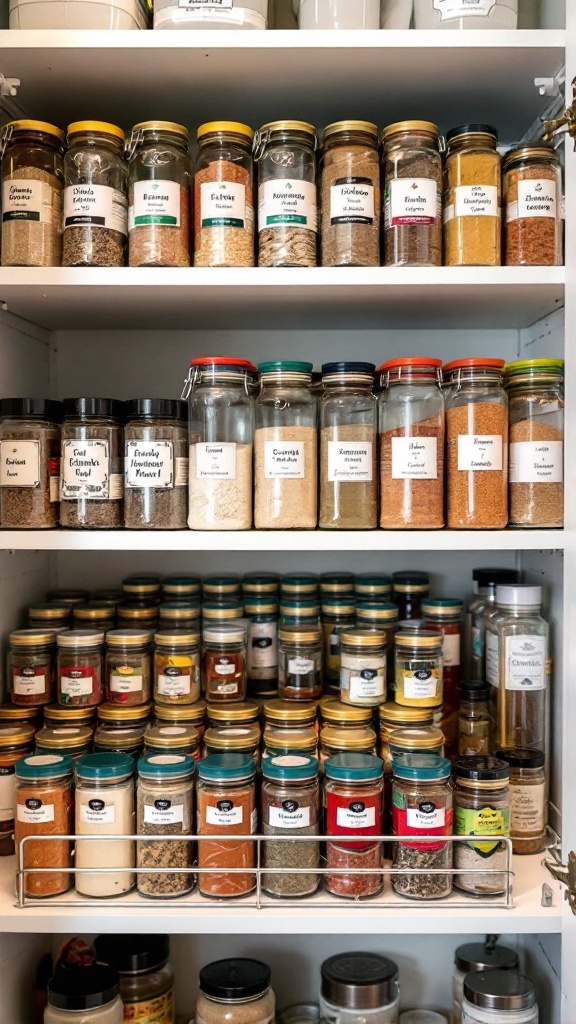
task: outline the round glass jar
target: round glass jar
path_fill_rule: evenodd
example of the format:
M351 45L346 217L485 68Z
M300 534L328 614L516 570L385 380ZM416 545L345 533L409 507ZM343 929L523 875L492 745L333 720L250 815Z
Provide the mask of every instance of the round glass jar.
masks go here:
M395 700L398 704L410 707L441 707L443 703L443 637L436 632L421 630L397 632L396 636L395 670Z
M93 728L95 724L97 708L94 706L85 706L73 707L63 706L59 704L52 704L44 706L44 725L50 728L65 728L86 727Z
M253 171L252 150L253 130L244 124L230 121L216 121L203 124L197 130L198 150L195 163L194 182L194 267L253 267L255 263L254 238Z
M199 759L201 755L200 746L200 738L197 730L193 725L175 724L148 724L144 733L144 752L151 755L172 754L184 754L195 760Z
M309 573L290 573L282 576L280 584L281 598L285 598L294 599L307 596L308 597L318 596L319 586L319 576Z
M468 974L476 972L486 972L496 970L517 970L519 965L518 953L514 950L504 946L479 943L467 943L457 948L455 952L453 983L453 1005L452 1020L453 1024L461 1024L464 979Z
M310 626L315 627L319 625L320 617L320 599L317 597L306 597L288 598L282 597L279 608L280 614L280 627L288 625L297 626Z
M159 606L159 618L158 623L160 631L168 631L199 632L201 612L199 603L193 602L182 604L176 602L172 603L164 603Z
M58 526L60 471L60 424L62 417L62 406L60 402L41 399L15 398L0 399L0 526L5 529L48 529ZM4 219L3 240L8 223Z
M112 728L130 728L148 724L150 720L152 706L151 702L139 705L129 705L104 702L97 707L97 715L98 725L102 724Z
M507 153L503 163L503 199L506 220L505 233L505 261L507 266L558 266L562 264L562 174L559 156L552 144L540 141L525 143Z
M199 981L200 992L197 1000L195 1017L197 1024L267 1024L275 1019L275 997L270 985L271 970L267 965L257 960L240 958L217 961L202 968L200 972Z
M48 982L47 1004L44 1015L44 1024L84 1024L125 1024L123 1004L119 994L119 981L116 972L108 967L96 965L88 965L79 970L58 969Z
M189 267L191 162L188 154L189 134L185 127L171 122L147 121L134 125L127 143L126 156L128 163L129 203L128 210L129 250L129 266L134 267Z
M158 839L139 840L136 845L136 867L141 868L165 868L169 871L155 870L137 875L137 888L139 893L150 898L165 899L178 897L191 891L195 883L194 873L187 870L180 872L173 869L190 869L193 865L193 843L187 838L193 831L194 800L193 795L194 760L184 754L173 753L149 754L138 760L136 823L136 831L139 836L178 836L182 838L172 840Z
M155 574L146 574L144 575L134 575L124 578L122 582L122 593L124 594L126 602L135 605L148 605L155 604L159 605L161 600L162 584L159 576Z
M384 575L368 573L355 576L354 587L354 592L358 601L365 602L372 602L377 603L390 601L392 593L392 582L391 577Z
M31 629L12 631L8 638L9 647L7 665L10 683L10 698L13 704L25 706L38 706L47 704L55 697L55 660L56 650L54 633L44 628L43 630Z
M281 360L259 364L260 390L255 402L254 520L256 529L314 529L317 525L317 402L311 390L312 363Z
M290 699L271 699L264 704L264 718L266 724L276 728L285 729L305 727L312 727L316 730L317 718L316 704L311 701L307 702L296 702Z
M258 724L260 716L260 709L255 700L247 700L240 704L209 704L206 709L209 725L218 728L234 728L247 725Z
M2 237L1 266L60 267L62 247L61 226L62 211L64 132L49 123L32 120L18 120L7 123L0 133L0 147L2 190Z
M309 626L284 626L279 629L278 659L279 663L279 697L283 699L303 701L317 700L322 695L322 630Z
M444 736L441 730L431 725L415 728L410 727L393 729L390 733L388 739L391 767L395 759L406 754L414 754L423 753L436 755L440 757L444 757Z
M468 124L453 129L446 134L447 150L445 160L443 210L444 232L444 262L446 266L484 266L493 267L501 265L501 203L502 199L501 176L501 158L497 150L498 134L495 128L481 124Z
M205 601L217 602L229 600L236 600L240 601L241 595L241 576L231 573L206 576L202 582L202 589L203 597ZM246 364L247 367L252 364Z
M508 523L508 397L502 385L504 360L489 358L458 359L444 366L444 378L448 386L446 398L447 448L447 526L452 529L503 529Z
M57 687L58 703L69 706L88 705L97 705L102 702L104 694L104 658L103 654L104 634L95 630L68 630L59 634L57 638L58 653L57 658Z
M378 130L375 124L363 121L339 121L328 126L323 130L320 162L321 240L322 266L349 266L380 267L380 225L381 207L380 174L378 147Z
M539 1012L533 981L515 971L508 970L504 971L497 970L486 972L477 972L469 974L464 981L462 1013L462 1024L539 1024Z
M247 599L252 599L271 598L278 597L280 586L280 575L277 573L248 573L243 576L242 581L242 590L243 596Z
M205 695L208 702L234 703L245 701L247 692L246 662L247 648L246 626L222 624L205 628L203 632L203 676Z
M422 754L406 754L393 760L393 780L392 803L394 836L415 836L414 840L403 840L393 843L393 867L409 869L407 873L392 875L392 886L395 892L416 900L440 899L449 895L452 889L452 876L448 874L430 874L430 869L450 869L452 865L452 845L442 839L452 834L453 812L453 796L450 782L451 764L447 759L426 753ZM432 837L432 841L422 842L415 837Z
M323 797L326 835L332 837L326 844L326 866L335 873L324 876L326 890L335 895L353 899L361 899L377 895L383 887L381 842L369 839L382 834L383 777L381 760L373 755L358 753L341 753L327 759L324 764L325 777ZM362 873L346 873L351 869L362 869ZM356 841L345 841L346 836L356 836Z
M330 725L342 729L356 729L373 723L373 710L369 707L354 706L346 704L332 696L324 696L320 702L319 709L321 721L324 726Z
M72 883L72 874L69 870L72 866L72 850L70 841L59 837L73 834L74 806L72 783L72 762L69 757L55 754L28 755L18 761L15 768L16 784L15 846L19 864L20 844L25 837L53 836L53 840L48 841L31 839L24 845L23 868L38 868L17 881L18 890L27 896L42 898L67 892ZM62 868L58 872L44 873L41 868Z
M430 586L430 580L427 573L416 571L402 571L394 573L392 578L393 592L392 601L398 607L398 620L419 619L422 615L422 600L429 596Z
M116 623L118 628L125 629L135 629L141 631L153 632L158 629L159 619L159 606L155 604L142 605L127 603L121 603L117 605L116 614Z
M29 606L28 611L28 623L31 628L37 629L50 630L56 635L56 631L69 628L72 623L72 607L68 606L63 603L49 602L40 602Z
M198 602L201 596L202 588L201 577L192 575L171 575L163 578L161 584L162 596L162 600L170 602Z
M144 725L121 728L117 728L101 722L97 727L94 739L94 753L128 753L136 760L143 752L143 740L145 729Z
M9 703L0 704L0 726L5 725L22 725L31 726L36 733L42 725L43 717L43 706L33 706L23 707Z
M320 1014L321 1019L332 1024L345 1024L361 1017L365 1024L397 1024L400 996L398 966L391 960L378 954L356 953L345 953L332 956L321 964Z
M514 362L505 366L505 383L509 406L509 442L510 524L518 527L537 528L562 528L564 520L564 364L562 360L544 358Z
M125 133L115 125L97 121L80 121L69 125L67 131L67 148L64 160L63 266L122 267L125 262L128 229L127 216L127 168L124 158Z
M276 598L265 597L259 598L249 597L244 599L244 612L248 622L247 645L247 679L249 688L275 689L278 684L278 602Z
M439 149L438 126L432 122L415 120L395 123L385 128L382 134L385 200L384 228L385 266L437 267L442 265L442 160Z
M154 704L154 720L157 725L192 725L198 730L200 743L202 743L206 725L206 714L207 706L205 700L199 700L193 705L172 705Z
M293 726L289 728L265 724L263 736L263 759L273 756L287 755L293 753L305 755L316 758L318 757L318 734L315 726Z
M398 624L398 607L394 604L385 602L361 600L356 605L356 623L359 628L377 632L385 637L386 649L386 678L389 691L393 694L395 683L394 648L395 637Z
M135 883L135 876L130 869L135 867L135 843L129 839L114 839L95 842L80 837L116 835L132 835L135 831L134 782L134 761L129 753L88 753L76 763L75 820L75 869L75 881L76 891L81 895L93 898L114 897L131 890ZM103 864L116 870L104 872L98 870Z
M376 706L386 702L386 644L384 634L367 629L357 628L353 631L343 631L340 637L340 698L343 703Z
M482 754L488 755L493 748L492 737L492 724L489 708L489 686L478 679L470 682L462 684L460 691L460 706L458 718L458 756L463 757L473 756Z
M322 603L327 599L346 596L353 600L355 578L353 573L343 572L329 573L322 573L320 580L320 592Z
M111 630L106 635L106 660L105 664L106 696L107 701L112 704L139 705L146 703L150 700L152 671L151 662L151 633L134 630Z
M376 732L370 725L360 725L353 727L351 723L347 727L326 725L321 729L319 737L320 744L319 751L319 757L322 767L326 759L341 753L356 753L377 755Z
M348 630L356 625L356 604L353 596L344 595L333 597L322 597L321 614L321 623L323 635L323 653L324 675L326 682L330 685L339 688L341 660L340 636L343 631Z
M159 704L190 705L199 700L201 693L200 657L199 645L200 637L199 632L180 632L176 630L157 632L154 637L154 701Z
M90 629L100 631L105 633L109 630L114 629L115 623L115 611L114 607L107 604L100 604L89 602L88 603L75 605L72 610L73 627L76 629Z
M124 415L124 403L110 399L77 398L64 400L61 445L60 525L64 527L98 529L113 529L123 526L123 459L122 422Z
M231 751L247 755L252 758L258 768L260 764L260 753L261 731L259 725L253 724L248 724L227 728L212 726L207 729L204 735L204 750L206 755L226 753Z
M124 524L127 529L185 530L187 517L188 449L187 412L185 402L163 399L136 399L126 403L126 424L124 430L125 451L124 506Z
M93 735L93 730L91 726L64 726L60 725L54 726L46 725L35 734L35 753L40 754L51 754L68 755L74 762L91 751Z
M317 140L315 128L306 122L294 121L276 121L264 125L256 134L254 140L254 157L258 170L258 266L263 267L315 267L317 262L317 242L318 220L316 174L316 154Z
M469 895L480 897L505 894L511 881L505 872L512 867L507 844L498 840L499 836L510 837L510 801L509 780L510 770L506 761L489 756L477 756L460 759L456 762L454 800L455 815L454 830L455 835L478 836L495 836L494 841L483 841L454 844L454 868L474 870L474 874L455 874L453 881L454 887Z
M0 856L12 855L15 851L13 836L15 821L15 766L18 760L34 751L34 728L28 725L16 724L0 724Z
M147 1018L157 1016L157 1024L173 1024L174 1014L174 975L169 959L169 937L164 935L99 935L94 942L97 962L111 966L119 975L121 1000L134 1020L141 1019L145 1023Z
M507 763L510 769L509 787L510 795L510 834L513 852L517 854L534 854L542 852L546 847L548 811L547 805L548 789L544 752L536 749L512 747L495 750L495 757Z
M230 752L223 754L212 754L202 759L198 764L197 799L197 837L230 835L245 836L257 831L255 778L256 768L253 760L245 754ZM201 895L213 898L236 898L248 895L257 886L254 871L256 863L255 843L247 838L227 841L198 838L198 866L201 870L198 876L198 888ZM246 869L237 873L229 873L229 869Z
M426 599L422 604L422 612L426 630L439 631L443 637L443 728L450 757L457 752L458 723L457 717L460 704L460 687L462 675L462 641L464 608L463 601L459 599Z
M278 874L263 874L262 887L267 894L279 898L303 898L314 894L320 883L320 876L314 871L320 866L320 842L289 842L291 836L320 836L320 793L318 777L318 762L314 757L298 754L271 756L263 762L261 794L261 819L263 836L279 838L269 839L262 846L263 868L282 869ZM308 869L310 873L291 874L287 868Z

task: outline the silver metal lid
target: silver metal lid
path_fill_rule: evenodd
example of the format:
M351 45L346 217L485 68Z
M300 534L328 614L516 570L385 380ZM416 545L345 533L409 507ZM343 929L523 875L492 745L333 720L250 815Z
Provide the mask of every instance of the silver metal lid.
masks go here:
M374 954L360 952L335 955L324 961L321 967L321 993L324 999L331 1004L352 1010L362 1010L375 1009L392 1003L397 995L398 966L388 958Z
M465 973L498 970L514 970L518 967L519 959L516 951L508 947L496 945L492 946L477 942L463 944L455 950L455 965L457 969Z
M534 986L530 979L514 971L506 970L497 970L468 974L464 980L464 998L471 1004L485 1009L509 1011L528 1009L536 1003L536 998Z

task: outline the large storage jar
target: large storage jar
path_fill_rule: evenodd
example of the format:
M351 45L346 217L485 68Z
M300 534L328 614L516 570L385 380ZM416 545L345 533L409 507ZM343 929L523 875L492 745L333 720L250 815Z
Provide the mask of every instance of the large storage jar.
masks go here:
M154 0L154 29L193 29L206 30L223 29L262 30L268 28L268 14L269 0L229 0L221 4L207 3L203 0Z
M146 0L107 0L103 3L98 0L10 0L9 29L52 30L82 30L86 29L99 30L135 30L148 28L150 16Z
M298 20L298 28L303 29L341 29L345 30L356 29L378 29L380 25L380 0L356 0L352 3L348 0L293 0L293 8Z
M60 226L62 207L63 173L63 149L64 133L57 127L41 121L20 120L8 123L0 134L0 149L2 185L2 266L59 266L61 259L61 237Z
M518 24L518 0L457 0L414 0L415 29L516 29Z

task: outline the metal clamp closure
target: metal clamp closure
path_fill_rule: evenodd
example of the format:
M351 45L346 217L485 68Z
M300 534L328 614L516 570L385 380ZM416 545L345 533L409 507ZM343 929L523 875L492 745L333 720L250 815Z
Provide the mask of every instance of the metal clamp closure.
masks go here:
M138 129L137 131L132 131L129 138L126 143L125 148L125 156L126 160L130 160L134 154L139 145L141 145L144 139L144 133L142 129Z
M13 133L13 124L8 124L1 129L0 134L0 159L2 159L5 153L7 147L12 137Z
M547 141L551 141L563 134L568 134L574 141L576 150L576 78L572 82L573 95L572 102L560 117L551 120L543 119L543 138Z

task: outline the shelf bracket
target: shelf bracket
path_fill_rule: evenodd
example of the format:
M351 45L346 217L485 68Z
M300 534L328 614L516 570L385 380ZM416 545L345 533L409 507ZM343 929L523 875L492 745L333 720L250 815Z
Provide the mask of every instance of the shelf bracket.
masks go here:
M567 887L565 897L568 901L573 914L576 915L576 853L570 852L568 856L568 863L565 867L559 860L547 858L543 860L544 865L555 879Z

